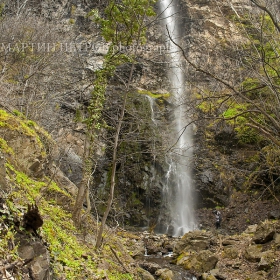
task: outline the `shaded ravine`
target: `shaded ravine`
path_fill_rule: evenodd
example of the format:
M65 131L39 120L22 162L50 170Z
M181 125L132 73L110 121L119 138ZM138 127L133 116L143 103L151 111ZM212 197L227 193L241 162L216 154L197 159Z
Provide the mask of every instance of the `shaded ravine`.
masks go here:
M171 125L170 138L171 148L166 160L169 167L165 177L165 182L163 190L163 205L168 211L169 219L163 223L159 216L159 232L170 234L174 236L179 236L195 228L195 222L193 212L192 172L192 148L193 144L192 133L192 128L185 125L190 121L186 115L187 109L187 99L185 85L185 75L183 70L181 53L176 45L171 42L173 41L179 44L182 33L180 29L181 24L179 6L177 1L167 0L160 0L159 5L161 23L165 31L165 43L170 45L170 53L167 54L168 72L168 76L171 88L170 90L172 94L171 102L174 107L173 118Z

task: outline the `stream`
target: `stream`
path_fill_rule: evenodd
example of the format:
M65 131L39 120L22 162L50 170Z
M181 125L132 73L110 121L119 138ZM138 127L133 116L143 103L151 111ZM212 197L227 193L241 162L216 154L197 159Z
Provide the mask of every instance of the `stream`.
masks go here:
M197 278L188 271L181 266L175 264L178 256L178 251L176 254L176 244L180 242L180 238L178 238L160 234L151 234L145 231L139 234L141 242L137 244L141 245L143 254L138 256L138 262L139 266L153 275L157 279L188 280L197 280Z

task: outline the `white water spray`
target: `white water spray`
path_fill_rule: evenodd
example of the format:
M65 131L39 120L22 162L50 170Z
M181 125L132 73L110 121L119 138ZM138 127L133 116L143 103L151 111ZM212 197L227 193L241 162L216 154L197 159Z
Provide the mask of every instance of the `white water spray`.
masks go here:
M164 199L170 215L170 219L167 223L165 231L175 236L179 236L193 229L195 224L193 212L192 173L192 148L193 144L192 135L192 127L185 127L189 122L186 112L188 108L186 104L187 99L186 96L184 73L182 67L182 60L181 53L178 47L170 40L169 35L176 44L180 44L180 26L179 13L174 0L160 0L159 3L161 12L162 24L165 30L166 40L170 44L169 65L168 76L171 84L172 98L171 100L174 106L174 119L172 123L173 131L169 134L173 135L171 141L173 146L167 160L170 168L166 174L166 185L163 190Z

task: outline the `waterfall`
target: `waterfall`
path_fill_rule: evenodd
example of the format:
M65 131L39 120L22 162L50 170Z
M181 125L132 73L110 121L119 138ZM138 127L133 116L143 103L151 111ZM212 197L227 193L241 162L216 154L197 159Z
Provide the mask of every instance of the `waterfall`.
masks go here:
M155 125L156 127L157 125L156 120L155 120L154 105L154 99L148 95L146 95L146 97L148 100L150 104L151 116L152 121Z
M171 102L174 107L174 119L171 124L172 130L170 133L171 148L166 160L169 167L166 173L165 184L163 191L163 202L164 206L167 210L169 217L164 226L161 225L161 231L171 234L174 236L179 236L193 229L195 224L193 212L192 174L192 148L193 144L192 135L192 130L191 126L185 126L190 122L186 114L188 107L186 103L187 100L185 86L185 77L182 65L182 60L181 53L176 45L173 44L168 35L168 32L173 41L180 44L181 31L180 28L180 13L174 0L159 0L161 16L161 22L165 30L166 44L170 44L170 52L168 55L168 77L170 82L172 95Z

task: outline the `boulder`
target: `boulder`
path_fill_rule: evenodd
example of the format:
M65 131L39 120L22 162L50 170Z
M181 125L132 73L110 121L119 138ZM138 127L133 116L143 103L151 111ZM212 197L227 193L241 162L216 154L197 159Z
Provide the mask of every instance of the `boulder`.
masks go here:
M279 246L280 244L280 234L278 233L277 232L274 236L274 240L275 244Z
M274 251L269 250L269 251L264 252L261 254L261 258L259 263L258 264L258 270L268 271L269 270L273 267L275 255L273 252Z
M177 263L183 265L185 269L190 270L192 270L196 272L201 273L207 272L215 268L216 265L218 261L218 257L208 250L205 250L201 251L197 254L189 254L191 255L185 257L180 261Z
M54 163L50 169L50 172L52 176L54 181L59 184L59 186L63 188L75 198L78 192L78 188L74 183L70 181L60 169L60 168L56 166L55 167Z
M160 239L151 238L149 238L145 240L144 241L146 247L148 256L149 255L152 255L160 253L167 253L167 250L164 248L163 247L164 240L159 238Z
M159 279L166 280L172 280L174 275L173 276L173 272L167 268L164 268L157 270L155 274L155 275L159 277Z
M270 278L267 278L267 273L263 271L258 271L260 272L253 273L252 276L251 274L249 279L256 280L266 280Z
M223 246L233 246L237 244L239 240L238 239L228 238L222 241L222 243Z
M198 231L187 232L175 245L174 248L174 253L180 254L185 251L194 251L198 252L203 250L207 250L210 246L210 244L214 242L212 233L208 232Z
M155 280L155 278L147 271L143 269L139 268L138 270L141 277L141 279L146 280Z
M245 231L244 232L244 233L249 234L254 234L256 232L258 225L256 224L252 225L249 225Z
M259 224L254 235L253 241L257 244L263 244L268 242L272 240L276 231L273 223L269 223L265 222L260 224Z
M226 247L223 252L222 255L225 258L232 259L236 259L238 256L239 252L237 248L235 247L229 246L231 247Z
M262 254L261 255L262 247L261 245L253 245L246 248L244 256L248 261L253 262L259 262L261 258Z
M270 269L271 268L270 264L266 259L262 257L259 263L258 264L258 269L262 271L262 270L266 271Z
M27 266L32 272L33 278L35 280L46 280L51 279L51 271L50 258L49 253L46 248L42 242L39 238L31 238L21 235L17 235L17 239L19 240L18 251L19 257L25 260L30 260Z

